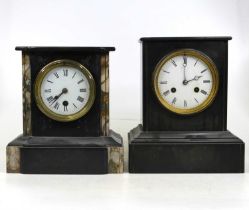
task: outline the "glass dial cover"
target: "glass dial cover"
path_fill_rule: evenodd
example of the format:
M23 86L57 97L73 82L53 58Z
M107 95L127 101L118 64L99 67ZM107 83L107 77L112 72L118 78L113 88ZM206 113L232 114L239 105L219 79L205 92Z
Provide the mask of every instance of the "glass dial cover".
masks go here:
M188 49L183 49L181 50L175 51L164 57L158 64L155 69L153 78L154 88L156 95L161 104L166 108L171 111L178 114L191 114L195 113L200 112L207 108L213 101L218 89L218 74L217 69L215 65L210 58L201 52L196 50Z
M93 104L95 96L95 85L94 80L91 74L84 66L77 62L70 60L58 60L50 63L43 68L39 73L36 79L35 84L35 92L36 102L39 108L44 114L53 119L59 121L65 121L63 122L72 121L78 119L86 114L90 109Z

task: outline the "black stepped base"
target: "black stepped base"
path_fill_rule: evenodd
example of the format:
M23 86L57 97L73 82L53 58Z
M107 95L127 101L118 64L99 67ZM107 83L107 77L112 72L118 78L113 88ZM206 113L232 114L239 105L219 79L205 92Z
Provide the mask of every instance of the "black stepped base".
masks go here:
M10 142L7 147L7 172L13 173L34 174L95 174L118 173L123 173L123 145L121 136L110 130L110 136L104 137L38 137L32 136L28 137L22 136L17 137L14 141Z
M230 132L229 131L197 132L144 132L141 124L139 126L130 131L128 135L129 141L129 172L132 173L244 173L244 142Z

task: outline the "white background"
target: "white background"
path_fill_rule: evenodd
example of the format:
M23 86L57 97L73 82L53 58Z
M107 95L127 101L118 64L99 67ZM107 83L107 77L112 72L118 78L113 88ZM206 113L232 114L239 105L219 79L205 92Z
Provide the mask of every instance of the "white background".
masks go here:
M79 176L58 176L18 175L5 173L5 145L22 132L21 53L14 50L16 45L41 46L115 46L117 51L110 53L110 79L111 127L116 131L122 134L127 145L127 132L141 121L141 49L138 41L140 37L153 36L221 36L229 35L233 36L233 40L229 42L229 89L228 112L228 129L246 142L248 149L249 137L249 99L248 95L249 85L249 2L245 0L157 0L150 1L134 0L119 1L103 0L69 0L0 0L0 135L0 209L147 209L249 209L249 174L193 174L131 175L127 173L123 175ZM248 164L248 156L246 156L246 167Z

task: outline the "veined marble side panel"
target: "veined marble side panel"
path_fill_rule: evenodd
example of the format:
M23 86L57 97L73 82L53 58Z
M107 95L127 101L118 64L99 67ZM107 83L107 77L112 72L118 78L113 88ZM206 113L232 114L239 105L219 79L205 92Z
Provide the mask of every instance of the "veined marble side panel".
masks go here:
M123 173L124 169L124 148L122 147L108 147L108 172L111 173Z
M107 54L101 56L101 127L102 135L104 136L108 136L109 134L109 55Z
M6 155L7 155L6 157L6 161L7 173L20 173L20 147L18 146L7 146Z
M32 135L31 122L31 75L30 58L28 54L27 56L24 52L22 55L22 67L23 85L23 134L24 136L31 135Z

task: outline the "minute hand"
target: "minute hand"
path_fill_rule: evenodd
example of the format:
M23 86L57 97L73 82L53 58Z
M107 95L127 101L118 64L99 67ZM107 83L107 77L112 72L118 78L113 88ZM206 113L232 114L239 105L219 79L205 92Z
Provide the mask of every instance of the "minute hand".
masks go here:
M187 62L187 58L184 54L183 59L184 61L183 66L184 70L183 68L184 78L183 83L186 82L187 82L186 77L186 70Z

